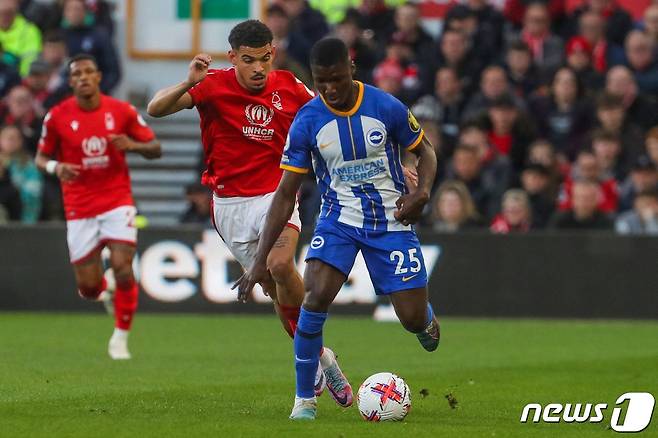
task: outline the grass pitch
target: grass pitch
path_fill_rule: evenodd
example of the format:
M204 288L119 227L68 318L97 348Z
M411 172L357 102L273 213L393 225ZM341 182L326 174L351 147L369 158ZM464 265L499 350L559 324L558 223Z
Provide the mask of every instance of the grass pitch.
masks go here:
M337 406L326 393L319 401L318 419L312 423L293 423L287 419L294 397L294 375L291 344L274 317L258 317L138 315L131 341L132 361L115 363L106 356L106 343L113 327L109 318L99 314L0 314L0 437L230 437L251 436L402 437L612 437L618 434L609 429L611 411L617 396L630 391L650 392L658 398L658 322L442 319L442 346L432 355L422 350L416 339L394 323L376 323L368 319L330 317L325 329L325 343L335 349L355 391L366 376L379 371L391 371L403 376L412 390L412 411L402 423L367 423L361 419L355 406L345 410ZM520 424L519 419L524 404L532 402L608 403L605 420L599 424ZM658 437L658 413L654 412L653 423L639 437Z

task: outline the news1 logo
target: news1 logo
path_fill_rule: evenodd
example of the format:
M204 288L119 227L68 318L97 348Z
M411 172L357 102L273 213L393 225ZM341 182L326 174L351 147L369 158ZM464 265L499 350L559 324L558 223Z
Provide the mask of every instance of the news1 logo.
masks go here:
M599 423L605 419L605 414L608 407L606 403L567 404L551 403L543 407L537 403L529 403L523 409L520 419L520 423L527 423L532 411L532 422L558 423L562 421L566 423L582 423L586 422ZM610 421L610 427L617 432L641 432L650 424L655 404L655 400L652 394L644 392L629 392L617 397ZM628 401L624 416L623 405Z

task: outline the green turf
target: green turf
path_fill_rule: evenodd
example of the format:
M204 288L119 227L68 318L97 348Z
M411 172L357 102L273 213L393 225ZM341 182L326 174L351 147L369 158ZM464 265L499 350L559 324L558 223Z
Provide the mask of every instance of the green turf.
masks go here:
M393 371L404 377L412 390L412 409L404 423L373 424L362 421L356 408L339 409L326 394L320 399L318 419L313 423L293 423L287 419L293 398L294 380L291 345L273 317L179 316L139 315L131 341L133 361L117 363L106 357L105 346L111 330L111 321L102 315L0 314L0 436L33 437L161 437L316 436L339 437L515 437L579 437L618 436L608 428L611 407L602 424L519 424L521 409L528 402L605 402L611 406L624 391L648 391L658 397L658 323L654 322L443 319L441 348L433 354L422 351L416 339L397 324L372 322L368 319L329 318L324 340L339 353L342 366L356 390L365 377L379 371ZM658 412L653 422L639 437L658 436ZM444 396L450 392L458 402L453 410ZM423 388L429 395L420 397Z

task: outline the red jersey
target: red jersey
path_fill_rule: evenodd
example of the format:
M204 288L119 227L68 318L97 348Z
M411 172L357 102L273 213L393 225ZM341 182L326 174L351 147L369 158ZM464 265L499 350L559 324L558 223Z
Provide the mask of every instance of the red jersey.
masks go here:
M99 108L89 111L81 109L74 97L69 98L52 108L45 118L38 147L40 151L62 162L81 165L80 176L69 182L61 182L66 216L67 220L80 219L93 217L120 206L133 205L129 174L124 151L119 150L111 144L108 138L109 134L124 134L138 142L148 142L154 139L155 135L132 105L102 94Z
M599 182L602 195L598 206L600 211L606 213L613 213L617 211L619 200L619 191L617 182L613 177ZM562 211L570 210L573 208L572 204L573 188L574 182L572 178L568 177L564 182L560 188L560 192L558 198L558 209Z
M251 93L239 84L234 68L209 70L205 79L189 90L192 99L200 114L200 124L207 170L203 173L202 182L209 187L220 197L250 197L275 192L283 172L279 166L289 128L298 110L314 97L313 93L290 72L277 70L269 73L264 91Z

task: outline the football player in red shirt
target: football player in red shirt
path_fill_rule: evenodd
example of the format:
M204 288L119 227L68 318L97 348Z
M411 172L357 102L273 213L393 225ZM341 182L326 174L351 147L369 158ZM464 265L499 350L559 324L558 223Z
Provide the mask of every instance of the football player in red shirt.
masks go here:
M35 162L41 170L57 176L61 181L67 225L67 242L80 296L86 299L114 301L115 329L108 346L108 352L113 359L130 359L127 344L128 335L137 305L138 288L133 275L132 266L137 234L134 221L136 211L132 197L128 168L125 156L126 152L138 153L148 159L161 157L161 147L154 134L134 107L100 92L101 73L94 58L88 55L78 55L69 61L69 82L73 90L73 96L56 105L45 117ZM110 249L110 264L114 274L115 291L110 291L103 274L101 251L105 245Z
M208 54L198 54L190 64L187 79L179 84L158 91L148 106L148 113L155 117L162 117L182 110L196 107L200 115L200 125L206 165L202 180L213 192L213 222L218 233L235 257L246 270L250 267L255 256L261 231L274 193L282 176L282 171L279 166L289 128L296 112L315 95L290 72L271 69L276 50L272 45L272 32L258 20L248 20L235 26L229 34L231 68L209 69L211 58ZM301 225L296 207L292 215L269 255L267 265L271 279L261 284L265 293L270 296L288 334L294 336L304 292L303 282L295 267L294 258ZM339 405L347 407L352 404L352 389L338 365L333 352L325 347L321 356L316 381L316 394L321 393L324 379L333 398Z

